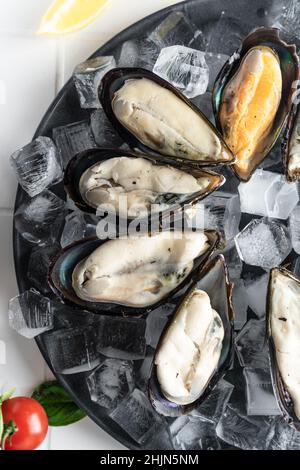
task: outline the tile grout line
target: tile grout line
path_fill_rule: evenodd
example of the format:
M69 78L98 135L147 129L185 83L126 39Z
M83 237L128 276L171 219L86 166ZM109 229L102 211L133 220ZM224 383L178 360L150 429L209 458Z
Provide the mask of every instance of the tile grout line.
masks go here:
M56 96L63 86L65 81L65 56L66 48L65 39L61 38L57 40L56 45L56 81L55 86Z

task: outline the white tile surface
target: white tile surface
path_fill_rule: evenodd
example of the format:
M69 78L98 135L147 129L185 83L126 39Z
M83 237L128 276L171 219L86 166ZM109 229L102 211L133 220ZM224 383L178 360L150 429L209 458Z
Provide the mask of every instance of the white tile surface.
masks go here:
M105 432L96 425L93 421L88 418L86 418L81 421L70 426L56 428L51 430L50 445L51 450L62 450L66 449L73 450L120 450L125 449L122 445L113 439Z
M0 365L0 392L16 386L16 394L29 394L36 385L53 377L43 360L34 342L21 337L8 328L8 299L17 294L13 262L12 243L12 210L16 186L16 181L8 162L8 157L14 150L27 143L32 137L39 122L55 95L56 91L70 76L76 64L83 60L114 35L131 24L156 10L178 2L178 0L112 0L110 8L92 25L82 32L59 40L36 37L34 33L46 8L51 4L51 0L0 0L1 13L0 18L0 52L1 56L0 69L0 173L1 177L0 194ZM40 449L123 449L123 447L93 423L89 418L65 428L52 428Z
M0 207L13 207L16 185L16 181L10 167L8 158L13 151L26 144L31 140L36 128L55 95L56 71L56 41L51 39L17 36L9 37L4 40L0 35L0 78L2 85L2 104L0 104L1 121L0 132L0 160L1 164Z
M0 18L0 33L15 33L19 34L21 32L31 34L37 30L40 20L45 11L51 3L51 0L0 0L1 13Z

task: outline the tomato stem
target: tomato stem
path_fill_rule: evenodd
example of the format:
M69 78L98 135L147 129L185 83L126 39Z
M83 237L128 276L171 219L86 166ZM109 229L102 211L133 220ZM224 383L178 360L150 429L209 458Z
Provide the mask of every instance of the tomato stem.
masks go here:
M11 434L7 435L5 438L5 435L7 426L3 422L2 406L3 402L9 399L13 394L15 390L16 389L13 389L0 395L0 449L4 450L3 441L4 439L4 445L6 440L8 436L13 435ZM13 432L16 432L17 428L15 424L16 423L13 423L16 430Z
M10 440L14 433L18 431L18 427L16 426L15 422L11 420L7 423L4 424L4 428L1 440L1 446L2 450L5 450L5 445L6 441L9 437Z

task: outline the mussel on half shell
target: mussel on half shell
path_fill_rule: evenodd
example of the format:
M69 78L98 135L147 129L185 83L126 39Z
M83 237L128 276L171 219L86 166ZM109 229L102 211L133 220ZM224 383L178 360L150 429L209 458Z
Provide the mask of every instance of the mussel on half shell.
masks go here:
M300 280L285 268L273 268L271 271L268 289L267 322L267 332L270 355L270 363L273 387L280 408L288 422L300 432Z
M289 115L288 120L283 139L282 146L283 158L283 162L285 170L286 179L289 181L295 181L300 180L300 106L295 103Z
M233 354L233 311L231 297L232 287L228 279L227 270L223 255L219 255L211 261L200 271L161 335L154 358L149 386L149 395L151 403L158 413L170 417L175 417L187 412L194 408L199 407L231 365Z
M90 149L79 154L70 161L65 172L64 184L67 192L78 208L86 212L94 213L100 208L103 212L113 210L119 216L129 218L144 217L154 212L173 211L174 213L179 211L185 206L193 205L221 186L225 180L223 176L213 172L196 168L187 168L177 165L163 164L150 156L138 155L118 149Z
M224 65L215 82L213 93L213 103L217 126L222 133L226 142L238 159L233 167L238 177L243 181L248 181L252 173L267 155L275 143L283 127L292 105L295 84L299 77L299 63L295 45L289 45L279 38L279 29L260 27L249 34L243 43L241 49Z
M174 87L166 81L148 70L129 68L117 68L107 73L103 79L100 94L100 98L103 108L112 124L123 138L134 150L138 149L144 153L149 154L160 155L163 160L188 162L200 166L207 166L233 163L235 158L224 141L221 135L199 109Z
M151 233L141 233L122 238L118 238L104 241L97 238L84 239L69 246L60 253L50 268L49 283L54 292L65 302L98 312L111 312L118 306L122 306L115 310L120 313L139 314L152 310L174 294L193 278L195 271L204 264L219 243L219 233L213 230L197 231L180 231L174 230Z

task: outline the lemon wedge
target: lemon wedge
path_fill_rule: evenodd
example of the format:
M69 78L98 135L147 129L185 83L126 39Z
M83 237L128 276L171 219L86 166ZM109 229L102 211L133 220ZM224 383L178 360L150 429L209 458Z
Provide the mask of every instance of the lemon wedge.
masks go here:
M42 19L40 26L36 34L53 35L61 35L81 30L91 23L104 12L111 0L55 0L51 5Z

